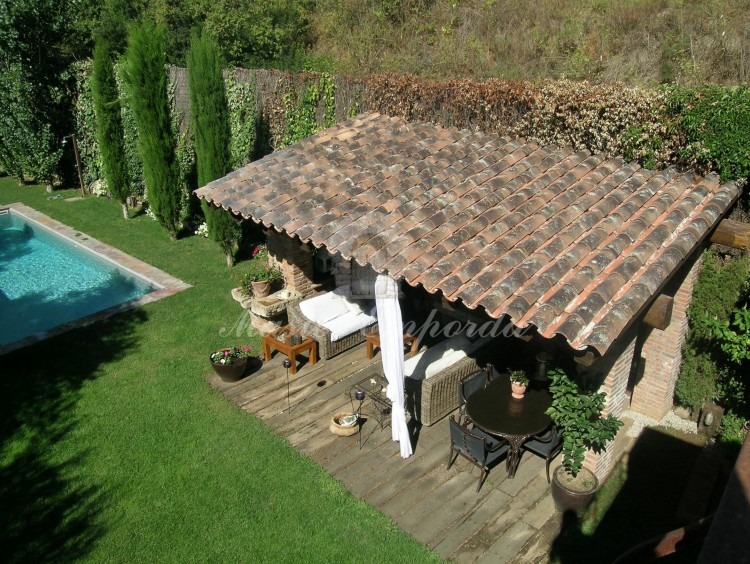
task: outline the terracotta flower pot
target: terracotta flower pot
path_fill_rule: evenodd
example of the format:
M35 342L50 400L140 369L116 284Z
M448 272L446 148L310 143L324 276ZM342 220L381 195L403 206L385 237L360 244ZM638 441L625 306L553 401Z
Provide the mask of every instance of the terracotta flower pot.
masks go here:
M520 399L524 397L525 392L527 388L527 384L522 384L515 382L511 382L512 396L517 399Z
M262 297L267 297L270 293L270 289L271 285L270 281L261 281L257 282L253 281L255 282L251 282L252 287L254 296L259 298Z

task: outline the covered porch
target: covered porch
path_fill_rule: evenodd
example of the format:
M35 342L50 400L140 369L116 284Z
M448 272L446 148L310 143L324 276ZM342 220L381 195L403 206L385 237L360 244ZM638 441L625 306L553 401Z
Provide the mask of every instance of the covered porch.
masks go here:
M379 370L380 356L368 360L363 344L328 360L311 365L304 362L295 376L289 374L288 387L283 355L277 355L259 371L235 383L226 383L212 373L205 376L210 385L242 410L259 418L265 425L342 483L349 492L386 514L393 522L435 551L442 558L457 562L515 563L548 562L553 556L563 561L592 562L609 561L643 541L696 520L714 509L728 472L702 448L672 434L653 429L636 439L627 431L634 421L624 415L625 427L608 449L614 459L620 461L619 473L632 474L615 494L604 520L590 536L580 535L577 521L567 521L555 508L545 476L544 459L524 454L514 479L509 478L502 463L494 468L478 494L475 487L479 472L461 457L446 471L449 442L448 419L415 429L413 456L403 460L388 428L381 429L367 400L363 408L364 423L361 438L357 435L342 437L333 435L327 428L332 414L351 410L350 388ZM632 520L632 511L622 507L649 508L639 519ZM684 453L677 472L673 453ZM650 487L644 491L638 476L647 477Z
M414 454L407 459L400 458L398 444L392 441L390 428L381 429L372 412L373 406L367 398L361 411L366 420L361 430L361 450L359 434L346 437L332 435L328 427L333 414L351 410L350 388L382 369L380 354L368 360L363 344L333 358L313 365L303 364L296 375L289 374L288 397L286 371L282 365L283 355L277 355L258 372L236 383L226 383L213 374L205 376L210 384L243 410L254 415L312 460L327 470L352 493L389 516L395 523L444 557L459 562L517 562L546 561L552 544L560 531L561 516L555 510L545 475L544 460L535 456L524 456L514 479L509 479L502 463L493 469L481 490L476 492L478 471L461 457L446 471L449 448L448 418L430 426L409 426L413 433Z

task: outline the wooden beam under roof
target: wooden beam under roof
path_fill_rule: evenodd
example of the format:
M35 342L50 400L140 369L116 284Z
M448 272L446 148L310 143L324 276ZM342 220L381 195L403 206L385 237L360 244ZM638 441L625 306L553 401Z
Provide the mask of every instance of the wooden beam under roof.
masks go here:
M665 294L660 294L654 301L647 311L643 319L643 323L647 326L662 330L667 328L671 320L674 298Z
M710 241L714 243L738 249L750 250L750 224L728 219L724 219L720 223L712 235Z

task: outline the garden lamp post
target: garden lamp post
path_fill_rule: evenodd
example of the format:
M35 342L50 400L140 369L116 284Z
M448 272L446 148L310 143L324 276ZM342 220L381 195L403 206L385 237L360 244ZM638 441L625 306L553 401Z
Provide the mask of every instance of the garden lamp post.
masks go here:
M291 366L291 361L288 359L284 359L283 363L282 364L286 370L287 389L287 393L288 411L290 410L290 400L289 377L289 369Z
M68 138L72 139L72 144L74 152L81 193L81 197L85 197L85 189L82 174L82 170L79 155L76 137L74 133L66 136L62 140L62 144L65 145Z

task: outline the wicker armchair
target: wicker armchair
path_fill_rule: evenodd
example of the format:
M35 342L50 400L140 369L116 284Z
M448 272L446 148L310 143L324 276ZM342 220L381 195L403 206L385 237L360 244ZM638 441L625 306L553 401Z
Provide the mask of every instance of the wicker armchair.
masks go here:
M459 403L456 390L459 382L482 369L475 358L466 357L428 379L416 380L406 377L404 386L408 396L408 406L413 416L422 424L429 426L435 423L459 407Z
M361 343L365 342L367 333L375 327L375 323L340 339L336 341L331 341L331 331L306 317L302 312L299 306L300 302L307 298L292 301L288 304L287 311L289 320L289 324L302 334L315 339L318 343L318 353L320 358L324 359L328 359Z

